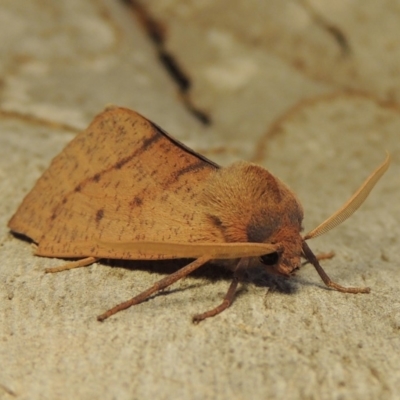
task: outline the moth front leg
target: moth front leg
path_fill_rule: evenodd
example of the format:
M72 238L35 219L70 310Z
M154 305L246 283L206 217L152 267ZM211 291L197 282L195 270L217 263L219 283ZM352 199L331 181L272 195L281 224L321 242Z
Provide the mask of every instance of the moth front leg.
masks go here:
M304 240L302 248L305 258L314 266L321 278L325 284L327 286L340 292L357 294L358 293L370 293L370 287L344 287L331 280L319 263L317 258L308 246Z

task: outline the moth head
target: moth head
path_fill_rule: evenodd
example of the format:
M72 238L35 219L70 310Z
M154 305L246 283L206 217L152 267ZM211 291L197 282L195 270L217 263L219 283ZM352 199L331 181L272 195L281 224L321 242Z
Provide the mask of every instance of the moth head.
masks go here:
M262 255L260 260L269 270L281 274L288 275L300 265L300 257L302 253L302 239L300 233L302 229L303 211L302 207L295 195L286 185L262 167L248 162L237 162L228 167L221 169L211 176L202 193L202 204L211 224L219 230L225 242L232 243L262 243L276 245L279 251Z
M291 274L295 270L300 267L302 251L303 240L300 233L300 227L293 226L289 226L283 227L275 233L271 239L272 244L276 243L278 247L277 251L271 253L260 255L259 260L264 266L267 271L271 273L287 276Z

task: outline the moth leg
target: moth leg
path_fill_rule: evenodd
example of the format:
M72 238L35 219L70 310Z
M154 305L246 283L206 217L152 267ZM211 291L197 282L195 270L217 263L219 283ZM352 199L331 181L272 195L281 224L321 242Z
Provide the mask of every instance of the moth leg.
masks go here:
M237 287L242 277L236 274L235 274L233 279L225 296L221 304L210 310L200 314L194 315L192 319L193 323L198 323L207 318L212 317L220 313L226 309L232 304Z
M249 263L249 258L241 258L235 268L233 280L230 285L228 291L225 296L221 304L210 310L200 314L195 315L192 319L193 323L198 323L207 318L212 317L220 313L226 309L232 304L236 291L238 285L241 280L243 280L244 270L248 267Z
M313 254L311 250L308 246L304 240L302 248L305 257L315 268L323 281L325 285L336 290L340 292L349 293L370 293L370 287L344 287L332 281L323 269L319 263L317 257Z
M336 254L332 251L325 253L320 253L315 255L318 261L329 259L332 259L335 255ZM307 264L311 262L308 260L307 260L302 263L302 266Z
M45 273L54 273L72 269L81 267L88 266L98 261L101 258L92 257L89 257L81 259L71 262L69 262L58 267L47 268L45 269Z
M333 251L329 251L331 252L321 253L316 254L316 257L318 261L329 259L331 259L335 256L335 252Z
M162 279L149 288L133 298L125 302L121 303L97 317L97 321L104 321L104 320L120 311L124 310L134 305L136 305L146 300L153 294L157 292L166 288L180 279L186 276L210 260L211 258L207 256L198 258L191 263L172 274Z

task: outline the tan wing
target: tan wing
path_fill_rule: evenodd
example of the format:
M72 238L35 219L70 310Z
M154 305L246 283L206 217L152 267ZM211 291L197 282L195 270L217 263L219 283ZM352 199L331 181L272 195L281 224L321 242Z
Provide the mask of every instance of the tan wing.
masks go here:
M74 257L96 256L96 242L162 242L191 243L224 242L221 234L199 209L198 196L202 183L218 166L179 143L145 118L130 110L122 108L111 108L98 115L87 129L76 137L54 160L25 199L9 223L11 230L29 237L39 244L36 254L45 256ZM120 258L118 249L110 250L100 257ZM141 255L139 250L131 252L131 259L152 257Z

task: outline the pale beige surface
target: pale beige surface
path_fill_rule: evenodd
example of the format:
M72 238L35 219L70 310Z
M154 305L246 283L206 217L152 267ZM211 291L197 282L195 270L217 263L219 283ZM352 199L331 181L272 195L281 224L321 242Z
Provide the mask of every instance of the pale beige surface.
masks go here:
M375 1L333 2L289 1L284 9L279 1L221 2L218 10L209 2L150 1L150 10L167 25L167 45L194 80L192 100L213 117L213 125L204 128L181 104L175 85L158 62L154 47L122 2L80 0L57 2L36 0L24 4L9 0L0 4L0 72L0 248L2 263L0 270L0 398L37 399L171 399L283 399L398 399L400 383L399 217L400 108L381 100L398 100L399 30L397 1L386 0L376 11ZM30 245L11 236L5 225L28 190L60 149L109 102L136 109L189 145L222 164L238 159L253 159L270 169L296 191L305 209L305 230L312 228L342 204L390 150L393 158L392 166L360 211L341 227L309 243L315 251L336 251L335 259L323 263L327 272L342 285L370 285L371 295L348 295L326 290L311 266L306 266L290 281L265 277L246 285L231 308L222 314L195 327L189 317L218 303L230 282L223 274L216 280L206 273L177 283L170 291L99 324L94 316L139 292L164 275L162 268L150 267L135 270L101 264L56 275L44 275L44 267L58 265L63 261L33 257ZM351 50L343 55L320 19L343 31ZM365 93L345 93L350 87Z

